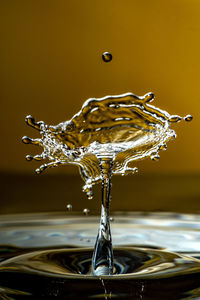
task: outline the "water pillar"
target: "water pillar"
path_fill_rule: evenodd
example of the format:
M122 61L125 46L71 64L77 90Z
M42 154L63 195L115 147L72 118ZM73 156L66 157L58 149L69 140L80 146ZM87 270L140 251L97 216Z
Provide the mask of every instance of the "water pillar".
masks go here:
M105 156L99 156L98 158L100 163L102 182L102 197L101 212L100 225L93 254L92 262L92 266L93 274L98 276L105 275L113 275L113 255L112 242L110 226L110 218L109 214L110 208L110 200L111 180L113 161L113 157Z

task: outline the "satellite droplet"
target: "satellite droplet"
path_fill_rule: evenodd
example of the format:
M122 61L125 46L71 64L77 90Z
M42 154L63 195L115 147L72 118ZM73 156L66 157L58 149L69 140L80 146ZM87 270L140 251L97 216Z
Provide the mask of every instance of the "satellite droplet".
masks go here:
M72 205L71 204L67 204L66 208L68 212L69 211L72 211Z
M102 54L102 58L104 62L110 62L112 59L112 54L109 52L105 52Z
M86 208L84 209L83 210L83 214L85 215L89 215L90 211L90 210Z

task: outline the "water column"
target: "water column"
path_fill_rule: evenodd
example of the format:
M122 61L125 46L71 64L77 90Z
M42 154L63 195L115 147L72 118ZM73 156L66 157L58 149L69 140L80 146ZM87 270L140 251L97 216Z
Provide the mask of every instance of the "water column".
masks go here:
M113 255L112 242L110 226L110 219L109 215L110 209L110 198L111 184L111 180L113 161L113 155L106 154L97 156L99 161L101 171L102 187L102 201L101 210L100 225L93 254L92 263L93 274L98 276L103 275L112 275L113 271Z

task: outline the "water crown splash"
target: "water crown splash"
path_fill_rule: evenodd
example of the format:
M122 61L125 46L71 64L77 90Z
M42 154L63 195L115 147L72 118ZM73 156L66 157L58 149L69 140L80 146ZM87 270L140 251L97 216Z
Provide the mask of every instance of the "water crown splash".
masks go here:
M130 93L114 96L108 96L99 99L93 98L87 100L83 105L80 111L69 120L61 123L55 126L45 124L43 121L38 122L30 115L26 117L26 123L40 132L42 138L32 139L26 136L21 139L26 144L35 144L43 147L44 151L39 155L33 156L29 155L25 156L28 161L35 160L49 160L49 162L45 163L35 170L38 175L46 169L51 167L55 167L59 165L74 164L78 166L82 177L85 182L83 189L90 200L92 197L92 185L99 182L102 182L102 204L100 226L93 255L93 273L96 275L109 275L113 274L113 255L109 213L110 201L111 178L112 174L118 174L125 175L136 172L138 168L132 167L132 162L149 157L153 160L159 160L159 150L165 150L167 142L176 137L175 131L170 128L171 123L178 122L184 119L187 121L192 121L192 116L188 115L183 118L177 115L171 115L165 111L148 104L154 100L154 93L148 93L141 97L135 95Z

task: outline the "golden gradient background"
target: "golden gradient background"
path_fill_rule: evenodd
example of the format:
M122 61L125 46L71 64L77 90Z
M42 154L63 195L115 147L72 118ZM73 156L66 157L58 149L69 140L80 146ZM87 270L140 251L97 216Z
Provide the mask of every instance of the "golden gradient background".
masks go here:
M86 206L90 207L94 211L99 205L98 200L89 203L81 192L81 181L78 176L78 171L73 167L51 169L44 175L37 177L33 174L33 170L38 167L38 163L27 163L24 158L26 154L35 154L42 150L33 146L26 146L21 143L21 138L24 134L35 138L38 134L26 126L23 120L27 114L31 114L38 120L43 120L49 124L55 124L71 118L81 107L84 101L88 98L132 92L138 95L142 95L150 91L154 92L156 97L154 105L174 114L185 115L189 113L195 117L191 123L182 122L173 126L178 136L176 140L168 144L168 151L161 153L160 162L145 161L137 163L140 175L123 178L119 177L113 178L113 210L155 210L196 211L200 210L200 133L200 95L199 91L200 81L200 0L170 0L166 1L154 0L130 0L94 1L90 0L56 1L20 1L0 1L0 47L1 145L0 151L1 159L0 167L1 181L1 213L59 210L64 210L66 203L72 203L74 210L80 210ZM110 51L114 57L111 63L104 63L101 58L103 51Z

